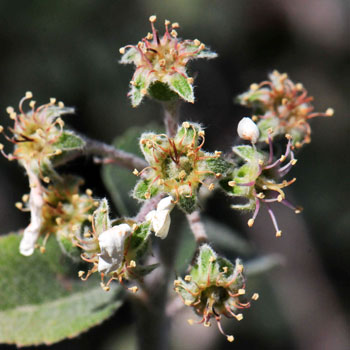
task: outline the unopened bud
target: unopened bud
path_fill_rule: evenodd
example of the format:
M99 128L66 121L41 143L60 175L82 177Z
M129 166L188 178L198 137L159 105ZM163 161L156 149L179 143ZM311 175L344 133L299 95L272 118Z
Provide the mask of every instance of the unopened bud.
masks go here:
M251 141L252 143L256 143L259 137L259 130L257 126L250 118L246 117L242 118L238 125L237 130L239 136L243 139Z

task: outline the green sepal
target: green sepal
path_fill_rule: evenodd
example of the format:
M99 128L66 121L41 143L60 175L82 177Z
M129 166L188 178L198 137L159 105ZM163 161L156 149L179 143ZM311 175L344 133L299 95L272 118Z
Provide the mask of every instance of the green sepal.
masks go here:
M268 131L269 129L273 130L272 136L273 136L277 133L278 133L279 118L277 117L270 117L272 118L262 119L257 123L260 133L259 140L261 142L268 140Z
M213 59L218 57L218 55L217 53L206 48L206 49L203 50L194 57L196 58L200 58Z
M138 54L139 56L140 54L137 49L138 48L132 47L128 49L127 50L122 56L119 62L119 63L124 64L126 64L133 63Z
M251 146L249 145L239 145L241 146L237 146L233 147L233 152L237 155L244 160L248 162L256 162L260 160L264 160L264 158L263 154L259 152Z
M193 147L194 147L198 146L198 142L199 138L198 133L203 130L200 124L190 122L186 122L191 126L189 128L185 128L183 124L187 125L185 121L181 126L179 126L177 133L174 140L177 144L180 143L185 146L186 145L191 145L193 142Z
M212 275L212 274L215 269L215 262L217 258L217 255L211 247L207 244L203 244L199 249L199 253L195 267L191 271L191 275L193 278L193 280L200 284L200 283L204 283L207 281L208 275Z
M234 164L231 163L227 161L220 157L215 157L217 158L212 158L205 160L207 166L210 171L212 171L217 174L218 173L225 175L225 174L231 170L233 170Z
M64 254L72 259L72 260L77 262L80 261L80 257L81 251L77 246L73 244L72 239L69 238L63 235L57 235L57 240L63 254Z
M149 274L153 271L158 267L161 265L158 263L156 263L154 264L143 266L137 266L133 269L133 273L134 273L138 276L145 276Z
M137 107L141 102L144 96L150 82L146 79L145 74L141 69L133 81L133 84L131 85L131 89L129 93L130 99L131 97L131 102L133 107Z
M145 222L140 224L139 224L132 234L127 240L128 241L124 244L129 247L127 256L128 260L133 260L137 261L142 258L144 254L148 251L149 245L149 238L151 233L150 228L150 222Z
M168 84L158 81L156 81L150 85L148 89L148 92L151 97L157 100L162 101L172 101L179 98L178 94L171 90Z
M151 184L151 180L150 180L144 179L146 180L141 180L138 182L137 183L133 191L133 197L136 199L142 200L146 200L145 194L148 192L150 193L150 198L154 196L158 193L159 189L155 186L153 185L149 185Z
M197 205L197 199L195 195L190 196L190 197L184 195L179 197L179 202L178 204L181 209L187 214L190 214L196 209Z
M170 89L177 93L181 98L188 102L193 103L194 103L194 96L193 87L184 76L179 73L174 73L168 80L168 82Z
M111 224L109 216L109 206L106 198L105 198L103 199L102 199L99 206L95 211L93 215L94 224L95 228L97 234L100 234L105 231L111 228Z
M57 142L56 142L52 145L57 149L63 151L69 151L82 149L85 145L86 144L84 140L82 138L70 131L64 130L66 131L63 131Z

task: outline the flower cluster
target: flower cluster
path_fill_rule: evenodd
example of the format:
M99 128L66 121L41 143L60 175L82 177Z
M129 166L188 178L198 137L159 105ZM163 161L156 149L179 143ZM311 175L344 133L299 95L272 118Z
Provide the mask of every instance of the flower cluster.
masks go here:
M221 317L223 315L229 318L235 318L239 321L243 319L243 315L236 312L240 309L249 308L251 303L245 298L246 291L245 286L245 278L243 274L243 266L240 260L237 258L235 265L226 259L219 256L215 253L209 245L205 244L200 247L200 251L196 263L192 268L190 272L184 279L180 278L174 281L175 290L181 297L185 305L192 307L196 314L200 316L201 320L196 322L205 326L210 326L210 319L215 318L221 333L226 336L228 341L232 342L235 338L231 335L227 335L223 330L221 324ZM259 296L256 292L252 297L253 300L257 300ZM192 320L189 320L190 324L196 323Z
M139 173L136 169L133 173L142 178L137 184L134 190L134 197L143 200L148 199L159 193L167 193L175 198L175 203L179 203L180 207L186 212L191 212L196 208L197 192L201 184L207 185L209 190L213 190L215 186L211 179L220 178L224 172L228 170L230 164L220 158L221 152L209 153L202 150L205 138L205 134L200 125L188 122L184 122L173 139L163 134L146 133L142 134L140 141L140 147L149 165Z
M189 61L198 58L215 58L217 54L206 49L205 45L198 40L180 40L176 31L180 24L165 20L165 33L161 38L154 26L156 20L156 16L150 16L152 31L136 45L128 45L120 49L120 53L123 54L120 62L124 64L134 63L136 69L134 75L130 83L131 87L129 94L133 107L138 106L145 95L150 94L151 96L160 100L169 100L177 96L188 102L194 103L193 84L193 78L188 76L186 66ZM169 26L171 26L171 30L169 33Z
M255 220L259 212L261 201L266 205L276 231L276 236L280 237L282 233L278 226L277 221L269 203L275 202L279 202L292 209L299 214L302 209L294 206L289 202L285 198L284 188L294 183L296 179L288 180L281 180L291 169L297 163L292 148L292 140L291 136L287 134L286 136L288 140L285 153L276 160L274 156L272 140L270 136L268 137L269 147L269 154L258 150L254 146L244 145L233 147L233 152L238 158L238 164L244 162L234 170L228 178L222 180L221 183L229 195L246 199L244 204L233 204L231 207L235 209L242 210L255 211L252 217L248 222L249 227L253 226ZM249 129L253 127L249 123Z
M260 130L260 137L259 141L265 141L268 137L268 130L273 129L272 136L290 134L293 139L293 146L300 148L302 145L311 141L311 129L309 124L309 120L318 116L333 116L334 112L332 108L327 109L324 113L313 112L314 108L311 102L314 98L309 96L307 91L301 83L296 84L291 81L286 73L281 74L276 70L269 75L269 81L264 81L259 84L251 84L249 91L238 96L239 102L243 105L253 108L254 115L253 119L258 122L258 126Z
M109 217L109 207L105 198L93 214L92 221L92 231L86 230L82 235L76 236L75 244L84 251L80 257L85 261L93 264L92 268L86 273L83 271L79 271L79 277L85 281L92 273L99 272L102 280L101 285L104 290L109 291L112 280L118 280L121 284L125 280L133 280L142 278L142 276L152 271L152 270L159 265L139 266L140 259L149 251L150 245L150 222L137 223L133 220L129 219L120 219L112 223ZM137 286L129 288L132 292L137 292ZM105 284L105 278L107 278L107 282Z
M98 201L93 199L91 190L87 189L85 194L80 194L80 188L83 183L82 179L71 176L63 176L57 181L46 188L37 180L36 185L32 187L29 195L24 195L21 202L17 202L16 205L20 210L31 212L31 222L24 232L23 238L20 245L20 252L24 255L31 255L36 247L39 236L44 236L43 241L40 247L41 252L45 252L45 244L50 235L55 235L57 239L66 253L70 254L74 252L72 241L75 235L82 230L84 226L88 223L92 213L98 205Z

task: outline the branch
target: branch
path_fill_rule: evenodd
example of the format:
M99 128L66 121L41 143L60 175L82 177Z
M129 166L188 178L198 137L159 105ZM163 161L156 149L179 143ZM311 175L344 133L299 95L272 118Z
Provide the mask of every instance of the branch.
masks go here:
M176 135L178 127L179 117L179 111L181 103L179 99L175 101L169 102L165 102L163 103L164 113L164 122L166 130L167 135L172 138Z
M186 215L188 222L196 241L197 245L199 245L208 241L208 239L204 225L201 219L199 210L197 210L192 213Z
M115 148L115 147L96 140L91 139L84 136L81 136L84 140L86 144L83 149L67 153L64 157L60 158L55 164L55 166L58 166L82 156L92 155L97 156L103 158L101 162L107 164L112 163L117 164L121 166L131 170L136 169L140 171L147 166L146 161L131 153Z

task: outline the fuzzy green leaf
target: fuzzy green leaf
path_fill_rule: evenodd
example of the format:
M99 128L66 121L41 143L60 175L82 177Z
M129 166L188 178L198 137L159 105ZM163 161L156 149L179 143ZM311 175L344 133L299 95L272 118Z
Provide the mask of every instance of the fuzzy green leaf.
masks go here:
M76 336L110 317L121 304L121 299L116 297L120 290L119 286L108 293L104 292L93 278L87 282L83 282L78 279L76 269L71 260L63 255L55 239L49 239L44 255L37 251L30 257L25 257L19 254L18 249L21 236L16 234L0 237L0 343L15 344L19 346L26 346L42 344L50 344Z
M151 180L140 180L135 186L133 194L134 198L141 200L146 200L146 193L150 193L150 198L154 196L158 193L158 188L154 186L151 185Z
M101 234L103 232L107 230L111 227L111 225L109 217L109 208L108 203L106 198L104 198L101 202L99 206L94 213L94 224L97 234Z
M171 101L178 98L178 94L171 90L168 85L162 82L158 81L156 81L149 86L148 91L148 92L151 97L160 101Z
M179 206L185 213L190 214L196 209L197 205L197 199L195 195L188 197L184 195L179 197Z
M85 141L81 138L72 132L70 131L65 130L61 135L58 140L54 145L55 148L64 151L69 151L82 149L85 145Z
M212 158L208 159L205 161L210 171L212 171L215 173L226 174L229 170L233 169L234 165L232 163L228 162L222 158L218 157L220 158Z
M140 71L138 75L135 77L133 85L131 85L131 89L129 93L131 100L132 105L133 107L137 107L141 102L147 90L149 83L146 78L146 74L141 71Z
M192 103L194 103L194 97L193 88L192 86L184 76L178 73L176 73L170 77L168 82L170 89L177 93L178 95L186 101Z

